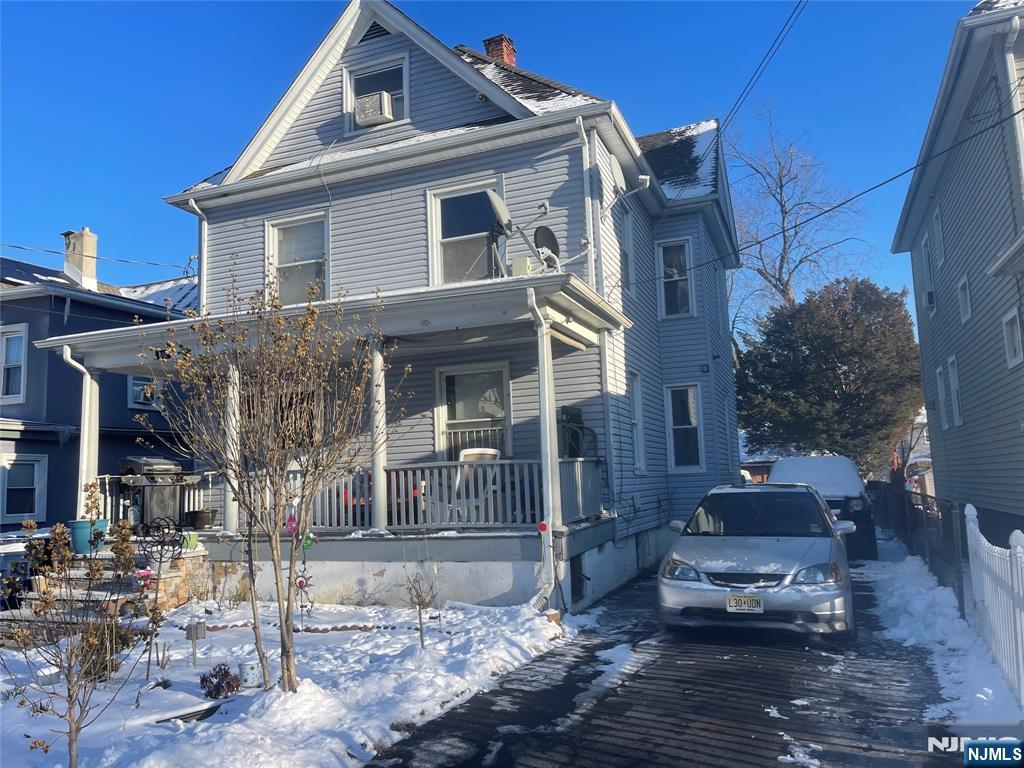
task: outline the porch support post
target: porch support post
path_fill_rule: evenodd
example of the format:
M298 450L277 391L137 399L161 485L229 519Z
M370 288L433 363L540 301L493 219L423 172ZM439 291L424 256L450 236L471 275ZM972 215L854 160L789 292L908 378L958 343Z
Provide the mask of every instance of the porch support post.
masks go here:
M563 530L560 488L560 472L558 456L557 422L555 415L554 377L550 327L548 321L537 321L538 374L538 403L541 439L542 477L543 501L545 517L552 531Z
M224 419L230 464L240 467L239 425L240 413L239 386L240 378L237 366L231 366L228 373L229 377ZM223 517L222 524L224 530L234 533L239 530L239 516L238 503L232 488L239 481L236 477L225 483L223 506Z
M387 480L386 476L387 456L386 387L384 372L383 340L376 335L369 339L369 352L371 356L371 432L372 456L372 482L371 497L372 527L380 531L387 530Z

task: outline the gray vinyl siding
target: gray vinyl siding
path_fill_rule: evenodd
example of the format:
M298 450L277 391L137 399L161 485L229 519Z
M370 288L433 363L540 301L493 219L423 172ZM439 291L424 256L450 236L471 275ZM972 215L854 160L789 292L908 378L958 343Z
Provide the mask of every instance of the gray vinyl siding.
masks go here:
M1024 364L1008 369L1000 319L1023 299L1020 278L989 276L986 269L1021 232L1019 213L1020 192L1014 163L1018 163L1012 130L992 130L977 137L952 152L936 186L933 205L916 235L912 259L922 363L922 374L938 496L961 503L972 503L979 508L1024 515L1024 473L1020 468L1024 450ZM980 130L978 115L987 115L992 122L1005 116L1009 107L1004 83L996 74L1001 63L996 51L991 50L958 133L957 140ZM923 305L927 279L921 243L926 228L933 228L932 210L939 209L944 263L932 267L936 304L934 314ZM963 425L954 426L947 363L949 356L956 355L963 411ZM957 285L966 274L970 289L971 317L962 324L957 301ZM942 428L935 371L941 366L945 383L948 429Z
M350 46L266 161L265 167L272 168L296 162L334 145L335 149L397 141L425 133L504 117L506 113L488 101L477 101L475 90L402 34L393 34ZM373 61L409 54L409 92L407 96L409 123L386 126L346 134L343 93L345 68L358 68Z
M542 222L553 230L568 254L575 254L585 233L581 154L574 134L486 153L331 185L329 203L326 189L320 188L210 209L207 254L207 309L215 313L229 310L231 294L245 297L265 287L265 220L317 208L330 208L330 296L366 294L376 289L392 290L429 285L428 190L499 175L503 181L505 197L514 221L526 222L536 214L538 204L547 200L551 211ZM510 258L529 253L521 239L513 238L506 244ZM581 259L569 267L586 280L586 259Z

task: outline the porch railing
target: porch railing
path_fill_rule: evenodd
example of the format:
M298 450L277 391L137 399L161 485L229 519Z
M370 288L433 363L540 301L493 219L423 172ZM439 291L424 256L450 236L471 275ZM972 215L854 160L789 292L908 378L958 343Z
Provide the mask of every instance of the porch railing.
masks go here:
M578 522L598 515L601 510L602 493L601 460L594 458L561 458L559 462L561 494L562 518L564 523Z

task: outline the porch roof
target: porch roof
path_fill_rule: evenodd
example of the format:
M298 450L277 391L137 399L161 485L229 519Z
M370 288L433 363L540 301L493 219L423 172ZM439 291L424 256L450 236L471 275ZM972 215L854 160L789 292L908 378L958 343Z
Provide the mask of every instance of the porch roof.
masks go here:
M447 286L407 289L346 297L343 302L347 312L366 312L380 302L379 327L384 336L426 336L451 331L534 322L529 296L532 288L537 307L549 322L553 335L567 344L584 347L596 345L601 331L627 328L633 325L626 315L609 303L586 283L574 275L561 273L470 282ZM147 368L139 359L140 350L165 335L169 329L184 329L198 320L187 318L126 328L115 328L50 338L34 342L38 348L60 351L65 345L89 367L113 372L146 374ZM302 306L287 311L302 312ZM228 318L230 314L212 316Z

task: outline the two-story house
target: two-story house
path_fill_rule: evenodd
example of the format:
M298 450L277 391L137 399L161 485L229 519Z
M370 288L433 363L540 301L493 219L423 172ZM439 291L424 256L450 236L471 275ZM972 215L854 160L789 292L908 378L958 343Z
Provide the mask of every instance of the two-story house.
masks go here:
M1010 531L1024 524L1024 347L1021 340L1024 311L1024 98L1021 88L1024 78L1024 4L1019 0L984 0L958 23L920 153L921 166L913 174L891 250L911 253L925 398L936 496L959 504L972 503L979 511L979 522L989 539L1005 546Z
M136 319L148 323L181 316L195 295L196 281L182 278L122 289L96 280L97 236L86 228L65 234L65 259L63 271L6 258L0 259L0 358L3 362L3 375L0 381L0 529L17 529L26 518L44 525L75 518L80 496L77 487L80 461L93 455L98 473L117 474L120 459L130 455L160 454L154 437L134 420L135 413L154 411L142 378L113 373L99 375L100 399L95 406L96 423L85 430L86 446L82 454L81 399L83 376L75 361L68 363L53 354L37 349L34 343L49 337L102 329L132 327ZM151 413L154 429L167 429L158 413ZM138 444L139 439L149 438L150 447Z
M199 218L201 312L215 316L230 312L232 298L278 284L284 303L299 305L310 283L324 302L343 300L352 308L369 306L381 291L380 330L396 344L391 370L412 366L402 388L413 392L395 437L378 445L365 477L339 479L337 489L325 489L317 515L319 583L378 599L396 599L408 559L440 562L442 597L495 603L523 601L538 591L579 608L657 560L664 550L668 520L687 516L708 487L739 479L734 376L727 321L726 270L737 266L734 227L717 121L711 120L635 138L614 103L520 68L513 41L502 34L484 41L485 52L446 46L389 3L353 0L233 165L167 200ZM139 336L162 332L157 325L50 339L43 347L69 346L76 356L119 373L137 372ZM239 547L208 542L210 556L238 559ZM225 526L238 528L237 509L225 498ZM390 532L387 536L350 536L358 528ZM466 535L425 536L447 528Z

